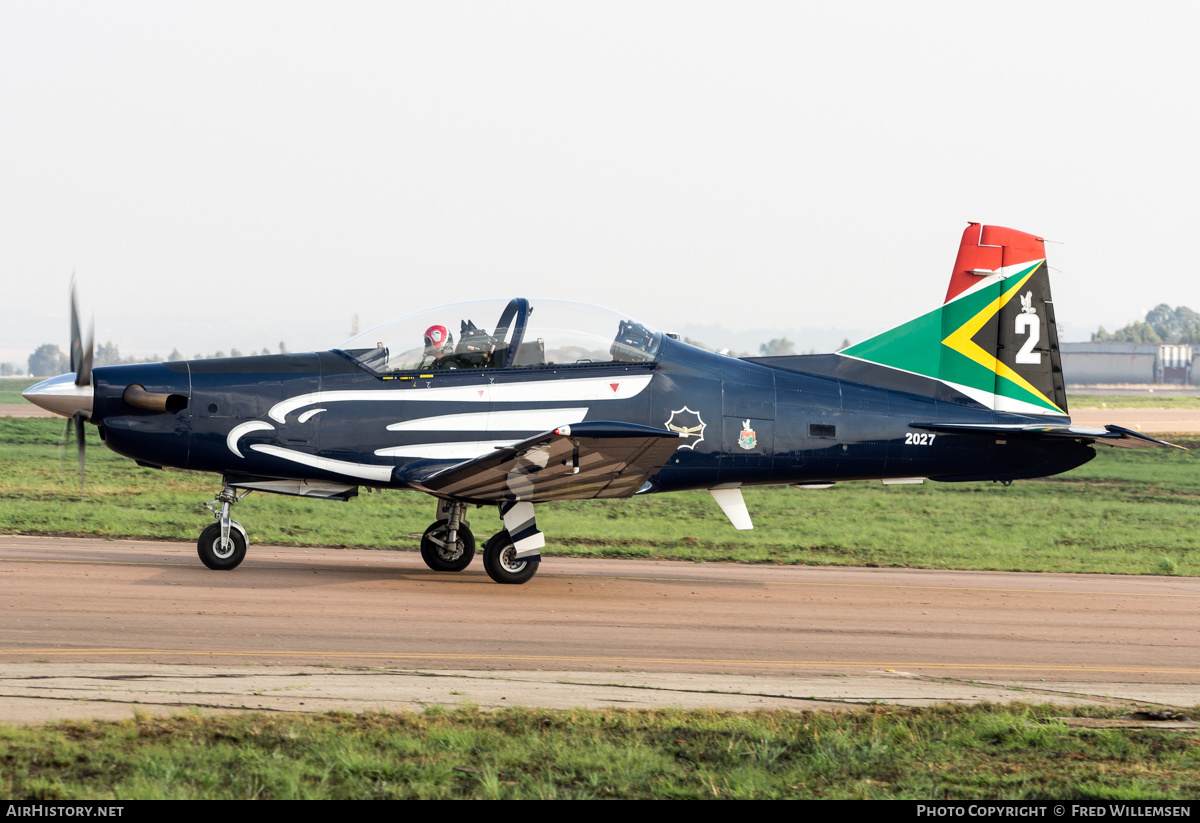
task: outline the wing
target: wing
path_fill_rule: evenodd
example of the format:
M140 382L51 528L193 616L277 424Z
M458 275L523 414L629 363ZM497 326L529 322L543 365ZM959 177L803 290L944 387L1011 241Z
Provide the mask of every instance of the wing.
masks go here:
M1035 438L1070 438L1089 441L1104 445L1122 448L1137 448L1166 447L1187 450L1181 447L1120 426L1109 424L1102 429L1082 426L1035 424L981 424L925 423L914 422L908 425L913 428L944 433L1002 434Z
M629 423L596 421L566 426L527 439L510 447L448 467L425 464L414 465L402 471L400 478L420 490L443 496L472 501L516 500L534 502L567 499L615 498L632 496L675 452L684 436L676 432Z

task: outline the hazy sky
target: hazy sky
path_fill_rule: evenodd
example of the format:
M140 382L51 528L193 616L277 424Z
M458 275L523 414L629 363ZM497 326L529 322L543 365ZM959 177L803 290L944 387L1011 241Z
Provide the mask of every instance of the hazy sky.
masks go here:
M730 329L817 327L880 332L936 305L943 297L959 236L968 219L1012 226L1059 242L1048 246L1061 336L1068 341L1136 319L1160 301L1200 309L1200 280L1190 261L1199 219L1200 6L1182 3L517 2L71 2L0 0L0 359L21 362L39 342L67 343L67 282L75 270L99 340L113 339L126 354L260 349L285 340L293 350L329 348L348 336L355 312L364 328L418 308L475 297L539 295L606 304L666 330L716 322Z

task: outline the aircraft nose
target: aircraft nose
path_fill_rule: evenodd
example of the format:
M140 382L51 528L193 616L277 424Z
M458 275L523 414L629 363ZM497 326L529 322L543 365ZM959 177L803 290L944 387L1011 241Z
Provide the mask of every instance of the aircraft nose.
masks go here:
M81 386L76 385L76 373L67 373L42 381L21 394L28 401L44 409L66 417L72 416L78 412L85 412L90 416L93 408L94 388L92 384Z

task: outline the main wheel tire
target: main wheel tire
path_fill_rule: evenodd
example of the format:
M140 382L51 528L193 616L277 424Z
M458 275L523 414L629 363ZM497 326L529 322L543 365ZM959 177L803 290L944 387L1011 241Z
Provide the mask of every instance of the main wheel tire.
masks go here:
M536 559L516 559L516 549L506 529L492 536L485 544L483 557L485 570L495 582L506 584L524 584L536 574L540 561Z
M204 565L213 570L231 570L237 567L245 557L248 545L246 538L240 529L231 527L229 531L230 546L221 547L221 526L215 522L203 530L197 542L198 555Z
M421 540L421 554L426 565L434 571L457 572L464 570L469 566L475 556L476 548L473 533L464 525L460 525L454 546L440 545L432 539L436 538L444 544L447 533L447 521L437 521L426 529Z

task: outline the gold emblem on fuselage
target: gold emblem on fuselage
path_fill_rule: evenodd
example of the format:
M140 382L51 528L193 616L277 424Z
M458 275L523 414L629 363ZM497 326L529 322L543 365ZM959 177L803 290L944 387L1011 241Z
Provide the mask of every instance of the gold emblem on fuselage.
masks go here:
M685 442L679 448L694 449L695 446L704 440L704 432L706 425L698 413L685 406L681 409L672 411L670 418L666 421L665 426L668 430L684 435Z

